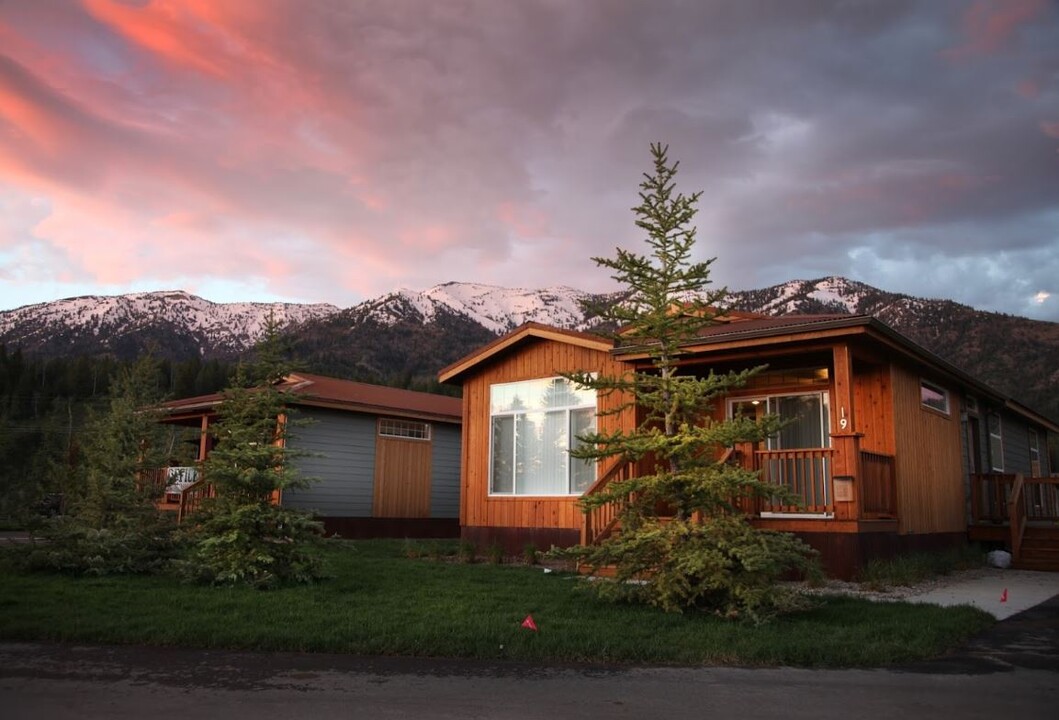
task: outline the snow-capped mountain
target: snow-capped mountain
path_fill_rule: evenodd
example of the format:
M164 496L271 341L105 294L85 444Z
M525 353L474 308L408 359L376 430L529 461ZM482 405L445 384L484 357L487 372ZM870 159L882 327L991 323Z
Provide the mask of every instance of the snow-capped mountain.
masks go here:
M512 289L474 283L445 283L423 291L400 290L342 310L333 306L268 303L216 304L180 291L66 299L0 312L0 344L44 357L104 354L127 360L150 349L154 354L172 359L237 357L257 343L270 313L295 345L296 353L308 370L377 382L428 386L438 370L507 330L529 320L571 329L591 329L594 320L583 313L581 302L617 301L617 296L596 296L567 287ZM732 292L728 298L731 308L771 315L797 313L861 313L874 315L917 342L1008 394L1025 399L1049 414L1059 416L1059 324L978 311L948 300L929 300L891 293L840 276L795 281L756 290Z
M183 291L161 291L112 296L84 296L25 306L0 313L0 342L47 354L71 352L97 353L110 351L120 355L144 342L157 340L163 348L191 350L201 355L228 355L243 352L260 339L270 316L282 327L339 312L337 307L325 304L259 303L214 303Z
M574 327L583 324L585 318L580 302L589 297L587 293L563 286L534 290L505 288L483 284L450 282L419 292L403 289L357 306L354 310L381 323L389 325L408 317L409 312L417 313L422 322L433 322L443 311L468 318L492 332L499 334L530 321L562 327Z

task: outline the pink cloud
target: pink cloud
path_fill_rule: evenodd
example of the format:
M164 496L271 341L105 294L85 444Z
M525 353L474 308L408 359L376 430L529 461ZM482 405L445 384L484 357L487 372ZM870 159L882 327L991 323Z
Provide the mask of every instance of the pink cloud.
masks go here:
M1038 97L1040 93L1040 85L1035 79L1023 79L1016 86L1016 93L1020 96L1027 99L1034 99Z
M515 234L524 237L534 237L543 235L547 232L549 224L548 214L537 208L526 203L520 203L505 201L499 204L496 211L497 218Z
M1040 123L1040 127L1043 133L1049 137L1055 138L1059 138L1059 121L1042 121Z
M962 44L944 51L943 55L951 60L963 60L973 56L990 55L997 53L1011 42L1012 38L1021 26L1031 23L1043 15L1048 6L1047 0L977 0L963 15L961 21L964 39Z
M189 0L177 2L159 0L136 6L110 0L83 0L85 9L98 21L107 25L131 42L140 45L156 57L182 66L222 77L227 74L224 67L213 60L220 38L213 25L203 16L203 4Z

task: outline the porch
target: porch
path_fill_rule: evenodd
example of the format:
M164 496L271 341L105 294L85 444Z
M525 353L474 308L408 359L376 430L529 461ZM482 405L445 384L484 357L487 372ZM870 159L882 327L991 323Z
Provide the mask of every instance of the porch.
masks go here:
M156 498L155 505L159 511L175 514L177 522L181 522L198 510L205 499L214 496L214 486L204 479L199 465L194 466L175 466L148 470L142 473L140 479L140 486Z
M760 474L763 481L783 488L795 496L794 504L783 503L777 496L742 500L739 505L755 525L794 532L859 532L872 525L875 531L896 530L897 511L895 465L893 456L861 450L858 435L844 436L833 447L780 450L756 450L749 445L727 451L721 460L739 464ZM599 542L618 529L623 502L615 501L596 507L585 513L582 530L582 545ZM586 495L599 493L611 483L630 478L637 468L632 463L616 462L586 491ZM845 474L836 474L835 468L841 468Z
M1026 477L1017 473L978 473L970 476L970 523L967 536L973 541L1001 543L1012 553L1013 565L1022 569L1059 571L1059 477Z

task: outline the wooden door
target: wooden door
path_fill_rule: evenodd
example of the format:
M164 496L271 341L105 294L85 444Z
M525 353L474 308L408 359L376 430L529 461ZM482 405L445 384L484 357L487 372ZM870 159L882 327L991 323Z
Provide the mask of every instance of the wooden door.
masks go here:
M430 514L431 466L431 444L429 440L410 439L378 436L376 447L373 508L373 517L398 518L428 518Z

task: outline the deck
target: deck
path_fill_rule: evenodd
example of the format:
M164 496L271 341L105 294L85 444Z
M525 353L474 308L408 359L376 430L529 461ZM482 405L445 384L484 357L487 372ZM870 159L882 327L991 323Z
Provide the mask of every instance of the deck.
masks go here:
M987 473L971 475L971 523L968 528L968 536L973 541L996 542L1003 543L1012 553L1014 566L1023 569L1059 571L1059 477L1026 477L1016 473Z

